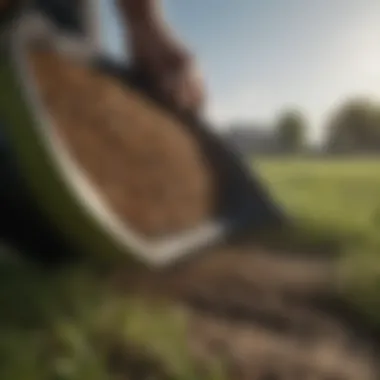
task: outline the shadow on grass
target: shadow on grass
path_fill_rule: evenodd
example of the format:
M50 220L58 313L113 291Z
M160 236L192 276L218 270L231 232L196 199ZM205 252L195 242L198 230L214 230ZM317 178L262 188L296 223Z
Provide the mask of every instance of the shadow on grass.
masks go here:
M361 234L354 230L349 232L347 229L338 230L335 225L333 229L326 225L319 225L303 219L295 219L280 228L272 229L257 229L254 231L245 232L235 237L232 241L238 244L252 244L261 246L264 248L276 250L280 253L298 255L302 257L309 256L314 256L323 258L334 257L338 257L345 254L349 245L354 244L358 244L362 239Z

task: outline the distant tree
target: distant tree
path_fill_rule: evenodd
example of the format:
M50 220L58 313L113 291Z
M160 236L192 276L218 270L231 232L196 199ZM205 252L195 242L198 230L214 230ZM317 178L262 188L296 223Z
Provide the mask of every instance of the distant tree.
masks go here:
M374 123L376 131L375 132L376 136L379 140L380 142L380 102L376 104L375 103L373 112L374 114L373 119L374 117Z
M347 101L337 108L330 119L326 127L326 139L325 143L328 150L334 152L349 152L380 151L380 108L377 104L370 100L365 98L355 98Z
M306 118L299 112L295 110L288 110L283 112L282 112L277 121L276 126L276 132L279 143L282 150L286 152L293 153L299 152L303 148L305 144L306 139L307 123Z

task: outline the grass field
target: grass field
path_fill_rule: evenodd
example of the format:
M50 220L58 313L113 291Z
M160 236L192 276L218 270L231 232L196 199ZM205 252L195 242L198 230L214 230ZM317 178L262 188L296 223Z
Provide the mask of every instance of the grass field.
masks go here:
M254 166L268 184L274 196L287 211L291 215L298 219L298 230L310 240L328 236L336 239L342 256L342 270L347 270L347 278L344 284L347 288L348 296L374 318L375 322L380 321L380 301L378 296L380 286L380 159L352 159L336 160L300 159L287 158L279 160L275 159L265 159L255 161Z
M380 250L380 236L377 232L380 225L380 160L355 160L327 161L306 159L305 161L292 159L272 160L266 159L255 163L260 173L268 183L275 196L292 214L308 220L313 223L320 224L344 231L354 231L364 237L369 242L373 242Z
M151 346L165 361L170 363L177 379L194 379L187 353L183 346L184 320L180 314L167 314L165 310L153 310L136 300L113 298L95 280L92 272L79 267L73 272L48 275L16 262L0 261L0 378L18 380L51 380L102 380L109 379L105 372L104 356L110 343L99 337L116 335ZM380 310L378 296L380 289L380 160L358 160L332 161L289 159L259 159L254 165L269 185L275 197L297 221L301 238L316 242L326 236L334 237L339 243L342 267L346 275L344 284L347 297L370 316L375 322L380 320Z

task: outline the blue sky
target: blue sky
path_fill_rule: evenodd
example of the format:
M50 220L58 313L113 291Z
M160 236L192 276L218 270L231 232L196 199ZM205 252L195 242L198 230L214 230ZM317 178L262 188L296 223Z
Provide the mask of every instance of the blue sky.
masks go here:
M164 0L167 17L181 36L196 53L206 78L209 95L208 114L219 126L235 120L271 121L282 108L295 105L301 108L311 121L312 137L318 137L321 133L321 124L334 104L350 95L367 95L380 98L380 0ZM125 49L121 30L114 11L107 0L101 0L104 43L108 50L115 54L122 54Z

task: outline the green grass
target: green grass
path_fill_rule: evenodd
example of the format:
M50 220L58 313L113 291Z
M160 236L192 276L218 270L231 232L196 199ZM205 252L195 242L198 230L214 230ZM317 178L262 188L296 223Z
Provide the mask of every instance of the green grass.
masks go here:
M152 357L163 363L173 379L195 380L200 377L196 375L189 353L184 343L186 338L186 319L181 311L161 305L153 305L138 299L116 296L99 280L101 276L96 271L84 266L64 270L59 273L50 274L24 263L7 259L1 259L0 267L0 378L16 380L113 380L119 378L110 376L110 370L106 359L113 348L118 347L118 355L124 355L128 359L130 347L147 349Z
M380 225L380 161L371 160L355 161L328 161L308 160L304 161L287 159L279 161L269 160L258 161L257 165L260 173L268 183L277 199L294 215L308 220L314 223L335 226L343 230L357 231L368 240L375 242L380 249L380 236L377 232Z
M190 356L185 346L186 317L178 311L161 306L146 304L140 300L113 296L92 269L83 267L64 270L59 273L47 274L23 263L0 258L0 379L27 380L116 380L108 374L105 358L113 337L147 347L168 366L176 379L196 379ZM325 161L292 159L259 159L254 163L277 199L296 220L296 232L287 242L295 247L302 241L312 246L327 238L334 239L341 254L341 267L344 274L344 295L375 322L380 323L380 303L378 295L380 288L380 167L380 160Z
M300 239L305 238L312 242L327 237L334 238L341 255L341 266L345 276L344 289L348 298L354 302L377 323L380 323L380 300L378 296L380 289L380 160L374 159L329 160L284 158L280 159L264 159L255 161L255 166L263 178L267 182L275 197L298 222L297 228Z

